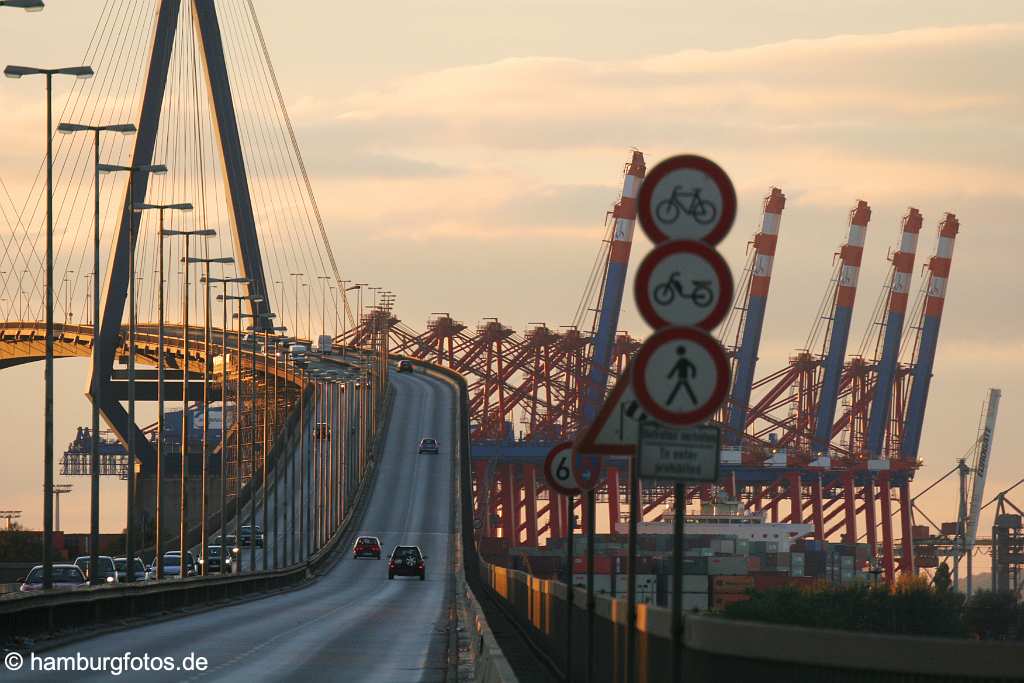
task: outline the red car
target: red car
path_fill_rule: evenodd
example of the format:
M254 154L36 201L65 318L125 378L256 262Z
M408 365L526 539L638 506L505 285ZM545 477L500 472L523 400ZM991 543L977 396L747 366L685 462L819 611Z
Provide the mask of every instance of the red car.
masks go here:
M353 559L357 559L364 556L371 556L378 560L381 559L381 545L379 539L375 537L365 536L358 538L353 548Z

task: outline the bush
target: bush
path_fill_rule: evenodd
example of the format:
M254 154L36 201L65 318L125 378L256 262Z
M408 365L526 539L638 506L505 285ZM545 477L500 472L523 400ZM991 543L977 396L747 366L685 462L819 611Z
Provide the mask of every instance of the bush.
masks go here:
M765 591L752 591L750 600L731 604L723 612L723 617L822 628L829 628L878 633L955 637L963 637L968 634L961 616L964 600L961 594L932 590L926 580L909 577L890 587L883 585L873 587L862 583L839 587L821 585L810 590L787 587Z
M972 635L982 639L1005 640L1009 639L1024 640L1024 605L1020 604L1012 592L994 592L981 590L974 594L966 603L963 616L964 625Z

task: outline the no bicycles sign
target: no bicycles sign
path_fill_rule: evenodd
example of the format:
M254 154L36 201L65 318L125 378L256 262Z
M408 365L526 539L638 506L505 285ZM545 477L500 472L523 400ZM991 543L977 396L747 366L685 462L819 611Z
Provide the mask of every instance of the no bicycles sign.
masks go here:
M647 175L638 193L638 217L645 232L655 244L678 239L700 241L712 246L718 244L730 230L736 215L736 194L731 180L719 166L706 158L694 155L680 155L661 162Z

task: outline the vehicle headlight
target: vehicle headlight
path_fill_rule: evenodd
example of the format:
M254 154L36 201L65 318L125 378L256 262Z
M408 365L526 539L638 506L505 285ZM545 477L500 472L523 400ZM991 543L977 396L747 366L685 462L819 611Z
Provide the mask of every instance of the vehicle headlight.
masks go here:
M235 554L239 553L239 547L236 546L232 548L232 553L236 553Z
M200 558L197 563L201 565L205 563L205 559L204 558Z
M113 576L110 576L106 577L106 582L108 583L112 583L114 582L114 578Z

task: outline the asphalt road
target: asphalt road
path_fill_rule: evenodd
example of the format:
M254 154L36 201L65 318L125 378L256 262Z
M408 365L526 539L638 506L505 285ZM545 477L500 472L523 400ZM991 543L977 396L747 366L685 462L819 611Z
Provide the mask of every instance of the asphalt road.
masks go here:
M129 651L136 657L173 657L177 667L192 653L209 661L205 672L179 670L159 672L126 672L114 680L314 681L443 681L446 667L451 580L452 412L455 408L455 394L447 385L418 375L391 375L397 392L384 452L373 491L357 533L379 536L387 554L397 544L418 544L428 557L426 581L406 577L388 581L386 560L353 559L349 552L327 575L304 589L187 617L159 622L78 642L40 655L46 657L83 655L99 666L101 657L121 657ZM28 673L28 660L19 679L4 671L4 680L112 680L109 671L50 674ZM416 455L417 441L431 435L441 442L441 455Z

